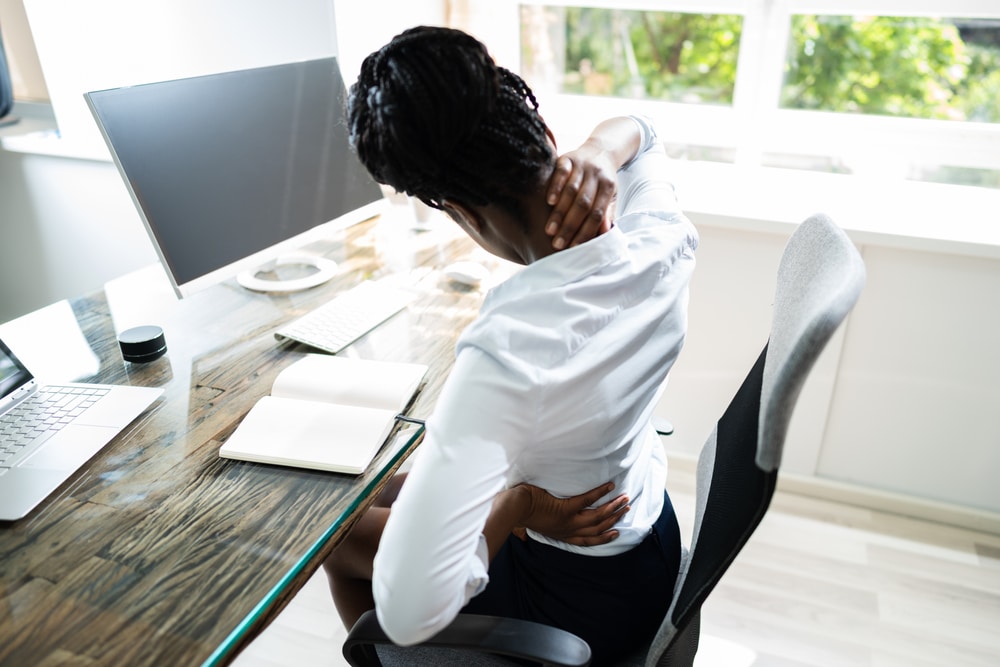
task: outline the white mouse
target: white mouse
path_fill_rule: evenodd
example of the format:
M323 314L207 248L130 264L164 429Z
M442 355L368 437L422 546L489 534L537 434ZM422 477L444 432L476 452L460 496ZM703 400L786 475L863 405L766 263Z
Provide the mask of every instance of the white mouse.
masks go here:
M489 276L489 270L484 266L477 262L469 260L459 261L449 265L443 269L443 274L449 279L458 283L472 287L478 286L484 280Z

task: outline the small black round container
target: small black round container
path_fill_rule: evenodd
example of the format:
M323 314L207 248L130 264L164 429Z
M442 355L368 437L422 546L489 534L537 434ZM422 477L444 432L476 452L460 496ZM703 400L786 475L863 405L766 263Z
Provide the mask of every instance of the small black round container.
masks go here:
M118 339L123 358L127 361L138 363L143 363L153 361L163 356L167 350L164 334L161 327L152 325L145 325L127 329L119 334Z

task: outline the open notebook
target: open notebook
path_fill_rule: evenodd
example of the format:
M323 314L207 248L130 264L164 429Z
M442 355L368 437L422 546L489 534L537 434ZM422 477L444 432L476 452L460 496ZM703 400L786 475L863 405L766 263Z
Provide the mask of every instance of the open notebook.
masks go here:
M279 373L272 386L271 394L260 399L220 449L220 457L354 474L363 473L391 432L397 416L406 408L422 382L428 366L417 364L364 360L310 353Z

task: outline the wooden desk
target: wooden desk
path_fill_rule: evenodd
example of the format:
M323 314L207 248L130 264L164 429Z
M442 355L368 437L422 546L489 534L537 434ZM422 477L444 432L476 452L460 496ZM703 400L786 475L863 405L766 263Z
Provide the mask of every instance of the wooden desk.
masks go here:
M311 246L342 265L333 282L305 292L283 295L251 293L229 281L185 300L122 294L111 287L71 302L73 317L99 361L99 372L81 380L164 387L164 397L29 516L18 522L0 525L0 665L186 665L226 663L272 619L317 568L362 508L414 445L419 429L411 424L396 435L364 475L357 477L218 459L217 448L257 399L267 393L276 374L310 349L276 342L272 330L364 279L402 272L421 295L413 305L341 353L357 357L429 363L428 382L409 414L427 417L452 362L456 335L478 313L482 292L452 285L433 268L468 254L473 245L442 223L442 231L418 233L383 220L359 224L331 242ZM126 328L130 308L165 328L168 356L145 366L122 362L114 332Z

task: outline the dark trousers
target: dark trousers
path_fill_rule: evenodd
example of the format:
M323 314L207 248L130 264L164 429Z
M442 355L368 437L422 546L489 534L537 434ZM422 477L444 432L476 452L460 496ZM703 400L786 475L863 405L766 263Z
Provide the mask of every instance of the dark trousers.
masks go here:
M590 644L595 667L628 653L651 638L663 619L670 602L680 563L681 546L678 524L668 495L664 492L664 507L649 536L633 549L618 555L601 557L576 554L529 539L524 541L510 536L489 566L490 581L485 590L466 605L464 612L519 618L555 626L580 636Z

